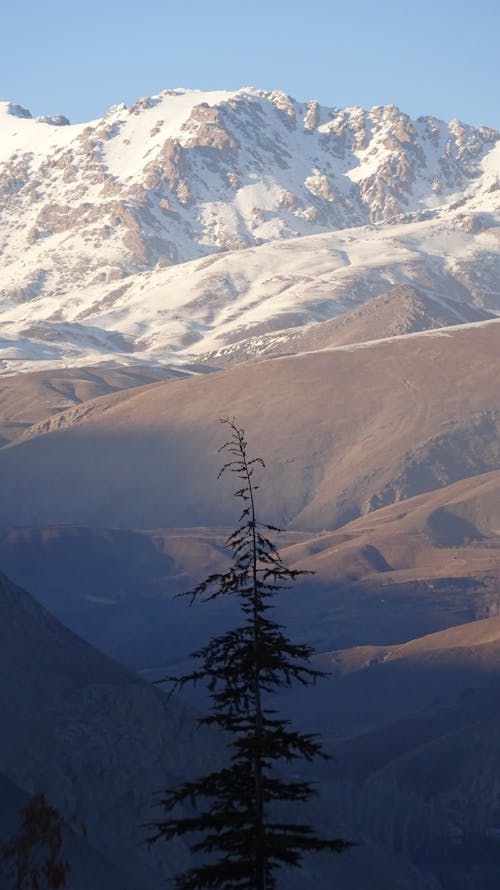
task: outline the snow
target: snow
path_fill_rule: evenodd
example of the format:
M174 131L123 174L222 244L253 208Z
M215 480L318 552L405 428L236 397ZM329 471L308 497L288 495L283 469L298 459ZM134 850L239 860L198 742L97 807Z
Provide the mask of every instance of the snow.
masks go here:
M108 361L128 363L147 362L181 364L259 330L267 333L285 328L291 314L299 325L339 314L347 307L363 301L363 297L353 300L350 291L355 282L363 282L367 297L387 291L395 284L411 282L417 263L423 276L431 273L429 261L439 259L444 270L447 264L446 253L454 263L459 256L473 257L478 244L488 233L472 236L465 232L445 229L441 222L429 221L402 226L364 227L336 233L316 235L195 260L164 269L129 277L126 288L112 300L117 283L84 289L66 297L58 294L24 304L4 305L2 316L4 334L8 341L0 342L0 358L4 371L23 370L61 363L71 365ZM32 335L28 340L22 331L49 322L53 337L48 344Z
M395 108L359 109L318 108L318 129L303 129L307 107L282 94L247 88L236 91L167 90L139 101L129 109L114 105L101 121L61 127L11 114L8 103L0 103L0 191L4 188L0 236L0 316L4 340L0 342L0 368L7 372L51 365L109 361L183 364L252 335L257 351L260 336L334 316L401 283L415 283L440 293L500 311L499 275L500 175L500 145L468 128L427 118L412 123L418 148L390 148L385 144L397 122L410 126ZM458 192L461 170L447 166L449 181L439 194L432 188L453 131L456 135L455 154L467 138L480 146L468 161L475 169ZM218 109L216 129L239 147L227 152L195 143L198 125L188 122L195 106ZM183 152L178 167L149 187L146 171L158 157L167 139L177 140ZM401 183L382 169L389 158L412 165L413 177L402 202L408 214L390 209ZM183 204L174 191L177 178L186 176L187 198ZM486 230L466 223L477 212L488 217ZM360 132L368 147L352 148ZM387 212L390 220L364 225ZM425 219L418 211L432 206ZM341 133L344 149L337 150Z
M0 163L8 161L13 157L28 153L35 155L46 155L52 150L64 148L83 132L87 124L81 124L58 127L37 119L16 117L9 112L9 102L1 101L0 106Z
M136 114L120 106L105 118L108 123L116 128L115 133L105 145L103 153L103 160L111 174L122 182L137 175L142 171L145 161L155 153L163 144L166 138L178 139L187 138L181 129L195 107L202 102L214 106L238 96L241 92L216 91L204 92L197 90L174 89L168 90L148 98L152 107L144 107ZM153 136L151 135L154 130L159 131Z

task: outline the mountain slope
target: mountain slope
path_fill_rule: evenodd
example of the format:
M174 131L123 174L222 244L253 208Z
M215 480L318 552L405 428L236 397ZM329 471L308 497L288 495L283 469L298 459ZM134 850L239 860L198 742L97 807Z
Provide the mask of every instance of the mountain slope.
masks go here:
M253 335L252 353L259 354L261 336L317 321L325 321L386 292L396 285L416 286L438 303L452 300L496 312L500 310L499 214L491 213L487 228L466 232L459 211L453 211L449 219L353 229L269 244L216 255L167 268L131 275L117 287L116 282L83 287L84 277L71 292L42 295L28 304L7 299L0 305L3 338L0 342L0 370L9 373L63 365L99 364L108 361L123 363L187 364L209 351L216 366L218 351Z
M71 886L78 890L91 886L97 890L159 890L171 876L189 866L190 856L179 841L150 851L137 847L144 834L142 824L153 816L150 807L156 789L173 784L214 762L216 741L209 733L202 734L192 712L177 699L170 700L74 636L46 612L25 592L0 575L0 665L3 682L0 686L0 704L4 721L0 752L5 777L0 774L0 838L17 830L11 807L19 808L25 801L23 793L42 788L58 807L69 824L64 836L64 851L72 867ZM407 860L398 858L367 840L359 857L347 855L334 871L339 888L384 890L388 882L402 890L434 888L436 883L418 873ZM304 871L287 876L287 886L299 888L305 879L329 888L333 863L325 857L318 864L306 862ZM331 802L323 800L315 816L326 831L331 819ZM85 841L77 833L83 821L87 832ZM377 868L377 879L373 881L372 869Z
M219 463L216 453L223 435L216 418L235 415L246 428L256 454L261 454L272 469L261 493L261 511L270 520L290 528L312 530L331 529L379 507L499 467L497 386L500 322L492 321L386 340L238 366L224 372L115 393L58 414L55 419L31 428L23 440L0 451L1 522L8 525L64 523L136 528L231 524L235 514L226 483L215 484Z
M175 378L183 375L179 372L159 368L139 367L116 367L96 366L91 369L87 368L68 369L64 368L14 376L0 377L0 443L5 444L14 440L21 436L25 430L37 423L72 406L80 405L106 393L126 389L171 377Z
M399 793L407 793L433 807L444 835L447 823L484 839L487 829L495 827L498 816L497 793L498 747L495 742L499 723L497 703L500 666L499 620L496 616L485 621L475 622L412 641L399 647L332 653L330 663L347 666L348 673L330 683L329 707L339 720L333 730L351 736L348 742L339 742L337 751L346 768L380 785L396 783ZM327 656L321 663L325 666L329 660ZM323 707L324 721L329 720Z
M56 126L54 121L32 120L29 112L5 102L0 107L2 146L0 185L3 202L3 252L10 270L6 293L21 300L54 290L54 285L113 278L157 264L184 261L216 249L248 246L275 239L393 219L405 212L440 206L468 187L471 195L496 185L491 164L481 165L494 151L499 134L486 127L473 128L454 120L448 125L429 116L414 122L394 106L342 110L297 102L281 93L246 89L231 93L170 90L140 100L129 108L115 106L100 120L76 126ZM19 248L29 246L37 262L36 278L23 277ZM8 231L13 220L22 218L21 232ZM21 273L17 288L13 284L16 272ZM68 258L61 263L61 247Z
M257 356L261 358L276 355L312 351L365 342L453 325L493 319L494 315L481 308L462 302L457 302L442 295L432 296L412 285L402 284L379 296L368 299L355 308L325 321L312 323L301 328L242 340L207 355L204 360L223 365L244 361Z
M0 315L2 322L0 369L9 371L109 361L178 363L244 338L330 318L398 284L420 284L435 294L499 310L498 247L500 152L497 133L485 127L472 128L455 120L448 125L429 117L412 121L392 105L371 110L322 108L315 103L299 103L280 93L245 89L233 93L174 90L138 101L130 108L114 107L99 121L70 127L62 121L31 120L28 111L0 102L0 196L3 204L0 222Z
M128 874L126 886L159 888L178 862L187 861L184 846L172 847L170 862L136 847L143 837L141 826L150 817L153 792L192 767L192 757L201 764L205 755L196 742L195 724L189 711L180 703L168 703L158 692L72 634L22 590L0 576L0 660L1 670L0 699L3 723L0 751L3 773L28 793L42 789L61 811L67 822L86 826L88 840L110 864L118 867L115 888L125 886L119 877L122 867Z

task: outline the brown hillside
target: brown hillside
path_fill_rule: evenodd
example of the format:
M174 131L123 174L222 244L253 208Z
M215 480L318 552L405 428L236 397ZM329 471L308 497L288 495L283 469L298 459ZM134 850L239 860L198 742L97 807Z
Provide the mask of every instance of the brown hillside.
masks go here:
M229 347L207 355L206 360L225 366L247 360L255 356L256 346L259 357L310 351L370 341L449 326L493 319L494 315L483 309L464 303L460 303L443 295L431 294L412 285L399 285L386 293L368 300L360 305L339 315L295 331L278 333L258 338L258 344L254 338L242 341Z
M0 376L0 445L16 440L31 426L72 406L76 406L105 394L163 380L169 376L179 377L183 375L165 369L150 367L125 367L96 366L91 368L82 368L50 370L12 376Z
M309 530L332 529L381 506L500 467L500 396L497 382L500 372L500 322L495 321L351 347L301 355L236 367L221 373L115 393L59 414L55 420L31 429L30 438L0 451L1 521L8 524L75 523L127 527L230 524L236 511L224 485L215 481L220 462L217 452L225 433L216 418L233 414L246 429L252 452L263 456L269 469L260 493L261 512L270 520L293 528Z

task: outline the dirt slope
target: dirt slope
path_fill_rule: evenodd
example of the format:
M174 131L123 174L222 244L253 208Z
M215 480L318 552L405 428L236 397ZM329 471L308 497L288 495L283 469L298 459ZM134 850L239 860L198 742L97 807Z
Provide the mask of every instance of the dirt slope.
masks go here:
M260 491L261 509L266 518L288 527L309 530L331 529L381 506L500 467L500 397L497 383L500 372L500 322L492 322L382 341L362 347L346 347L236 367L221 373L114 393L59 414L53 420L32 428L26 439L0 451L0 521L5 524L80 523L90 525L145 528L233 523L235 512L228 482L215 483L220 461L217 451L225 435L216 418L233 414L246 429L252 452L263 456L269 469Z

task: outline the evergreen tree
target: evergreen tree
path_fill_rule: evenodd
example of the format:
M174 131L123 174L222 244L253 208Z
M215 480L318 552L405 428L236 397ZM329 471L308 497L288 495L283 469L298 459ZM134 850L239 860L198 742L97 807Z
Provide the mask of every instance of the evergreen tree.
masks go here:
M259 522L256 515L254 472L265 465L261 458L248 459L244 430L226 418L231 438L219 449L229 457L219 474L234 473L239 483L234 495L244 503L239 523L225 544L233 553L233 562L226 572L212 574L187 594L194 600L200 598L205 602L227 595L238 596L242 615L242 624L216 637L193 655L200 667L181 677L169 679L177 690L189 683L206 682L212 703L209 713L200 719L200 725L220 727L229 737L230 762L224 767L166 792L162 802L165 818L148 826L155 829L150 842L193 833L191 850L208 855L206 863L189 869L175 879L176 890L202 890L206 888L225 888L229 890L271 890L276 887L275 871L284 866L300 866L304 853L327 850L341 853L350 843L342 838L321 839L308 824L276 816L280 804L291 806L305 802L315 793L310 782L287 779L272 767L301 758L309 761L318 756L327 758L316 735L299 732L270 705L270 697L281 687L289 686L295 681L308 685L325 674L309 666L313 650L309 646L292 643L270 615L274 597L304 572L286 567L270 536L280 529ZM189 810L178 805L193 804Z
M63 823L61 815L47 800L44 794L35 794L21 812L21 826L17 835L8 843L0 846L0 863L3 874L10 879L9 887L13 890L62 890L66 885L66 881L69 871L69 865L61 856Z

